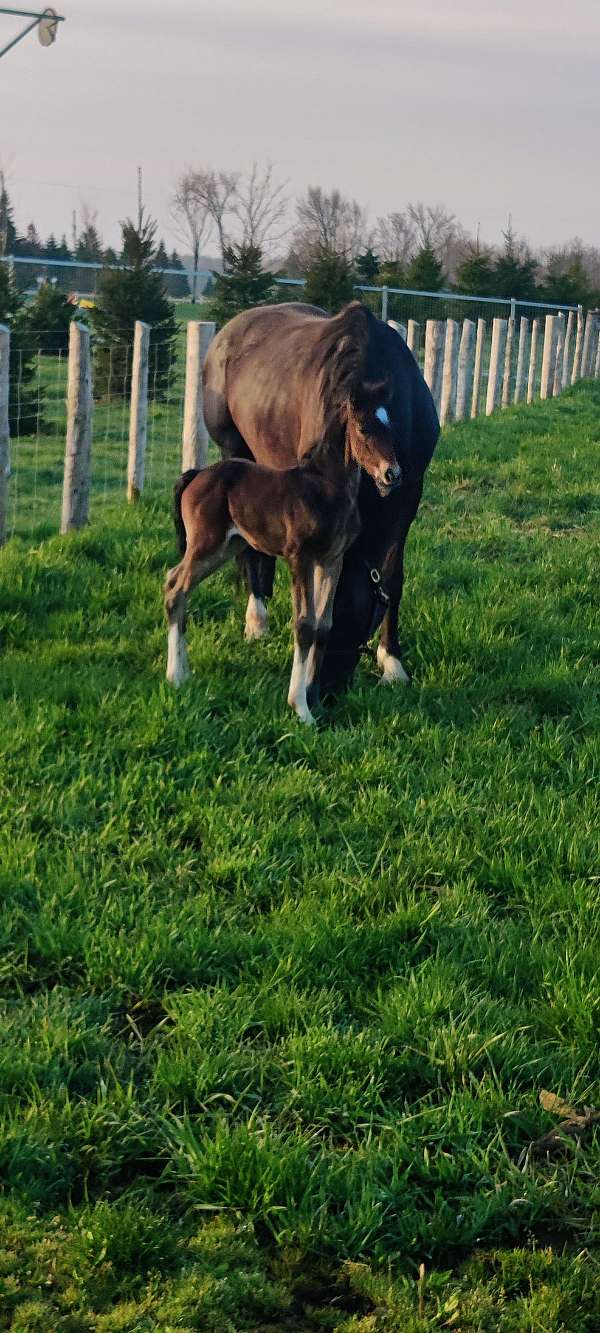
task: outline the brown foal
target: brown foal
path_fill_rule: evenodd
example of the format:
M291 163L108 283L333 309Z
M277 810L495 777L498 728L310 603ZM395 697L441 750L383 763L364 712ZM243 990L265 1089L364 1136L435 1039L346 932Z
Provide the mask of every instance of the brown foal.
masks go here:
M303 722L313 723L312 707L318 702L320 666L331 626L333 603L345 552L357 535L360 525L357 502L361 466L370 474L382 495L388 494L400 482L401 474L381 399L382 385L372 385L359 404L348 411L346 429L333 441L321 441L292 469L280 471L241 459L224 460L199 472L186 487L181 497L181 514L187 543L182 561L166 576L165 605L169 625L167 679L177 687L189 676L185 635L186 602L193 587L246 547L286 559L292 572L295 647L288 701Z

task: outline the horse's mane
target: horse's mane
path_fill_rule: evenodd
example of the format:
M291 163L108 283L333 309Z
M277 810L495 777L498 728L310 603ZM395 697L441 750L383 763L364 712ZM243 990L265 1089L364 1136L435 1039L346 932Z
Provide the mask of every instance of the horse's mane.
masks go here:
M365 381L369 338L376 321L371 311L359 301L353 301L337 315L323 321L315 347L315 369L318 375L320 400L325 422L338 418L355 398Z

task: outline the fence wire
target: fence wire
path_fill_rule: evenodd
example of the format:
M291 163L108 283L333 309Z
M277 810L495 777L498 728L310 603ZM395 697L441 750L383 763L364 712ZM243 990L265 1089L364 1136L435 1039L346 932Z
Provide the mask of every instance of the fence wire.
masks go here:
M68 355L64 342L53 351L39 350L50 345L40 330L29 332L26 344L16 333L10 352L11 377L10 394L11 474L8 509L8 535L35 542L55 533L60 529L67 421ZM104 519L123 508L127 489L133 337L131 329L118 333L109 345L92 341L92 374L94 398L90 514ZM148 372L147 432L144 496L166 501L181 466L186 354L184 327L180 327L170 351L150 336ZM540 397L545 333L544 309L516 304L510 369L503 360L504 405L514 401L521 315L529 319L522 358L521 401ZM423 368L427 318L441 313L439 305L428 305L424 295L407 305L389 293L389 317L406 326L412 318L419 324L419 341L414 351ZM490 361L493 317L507 318L507 306L488 303L486 309L478 415L485 413ZM585 376L600 376L600 345L597 321L592 320ZM552 391L570 384L577 332L575 319L568 348L568 358L556 372ZM470 305L453 305L451 317L461 324L465 314L475 322L478 312ZM532 316L537 322L537 346L531 354Z

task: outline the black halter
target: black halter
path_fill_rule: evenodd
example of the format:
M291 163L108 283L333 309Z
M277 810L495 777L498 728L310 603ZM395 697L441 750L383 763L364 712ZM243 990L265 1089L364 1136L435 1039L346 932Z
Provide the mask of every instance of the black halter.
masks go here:
M382 583L380 570L364 558L363 564L367 571L372 584L375 597L373 612L368 632L365 639L365 647L389 607L390 599L389 595ZM383 614L380 609L383 608Z

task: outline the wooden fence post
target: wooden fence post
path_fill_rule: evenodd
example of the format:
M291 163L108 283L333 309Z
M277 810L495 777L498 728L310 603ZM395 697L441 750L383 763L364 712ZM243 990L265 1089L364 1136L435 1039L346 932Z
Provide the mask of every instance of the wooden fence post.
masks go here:
M399 322L388 318L387 325L394 329L397 334L406 342L407 338L407 330L406 326Z
M502 407L504 408L510 405L512 398L512 377L513 355L515 328L516 321L512 314L507 323L507 332L504 361L502 392Z
M598 329L597 334L597 340L595 360L594 367L594 379L600 379L600 329Z
M473 388L471 404L471 419L476 418L479 413L479 405L483 367L483 359L486 335L486 321L480 317L477 322L477 329L475 353L475 360L473 382Z
M513 400L515 404L521 403L525 395L525 387L528 343L529 339L529 319L521 316L520 323L517 362L515 379L514 396Z
M443 371L440 422L443 426L454 419L456 407L457 379L459 344L459 326L456 320L448 319L446 323L446 332Z
M576 384L581 377L582 369L582 362L584 331L583 309L579 306L577 314L577 323L575 349L571 377L571 385Z
M492 339L486 401L486 415L490 416L500 404L502 390L505 352L507 333L507 320L500 318L494 318L492 328Z
M0 324L0 547L6 542L8 531L8 496L10 471L9 390L10 342L10 332L7 326Z
M144 488L145 456L147 437L149 348L150 342L150 325L141 321L136 321L135 325L131 385L127 498L130 503L138 500Z
M556 337L556 342L554 352L554 362L553 397L559 396L562 390L562 378L564 351L565 331L565 318L564 313L560 312L556 317L555 333Z
M437 411L440 412L441 400L445 338L446 330L445 321L433 320L427 320L426 325L424 377L431 391Z
M548 314L545 318L545 323L540 390L540 399L545 400L553 396L555 361L556 335L556 317Z
M462 421L468 417L471 406L473 381L476 324L468 319L464 319L460 343L458 366L458 374L456 398L456 421Z
M539 318L535 318L532 322L529 367L528 374L527 397L527 403L531 404L534 400L536 392L537 374L538 344L539 339L540 323Z
M420 341L420 323L412 319L409 319L407 329L407 345L417 360L419 351Z
M189 321L187 329L186 364L183 431L182 448L182 472L194 468L206 467L209 438L203 415L203 394L202 379L204 362L211 342L215 333L215 323L207 321Z
M570 373L571 352L573 345L573 337L575 326L575 320L576 312L572 309L568 314L564 341L561 383L562 390L569 385Z
M68 384L67 393L67 424L61 522L61 534L84 526L88 521L92 432L92 380L89 329L76 321L71 321L69 333Z
M590 366L592 351L593 332L595 325L595 316L592 312L588 312L585 323L583 343L581 374L581 378L586 378L590 376L591 372L591 364Z

